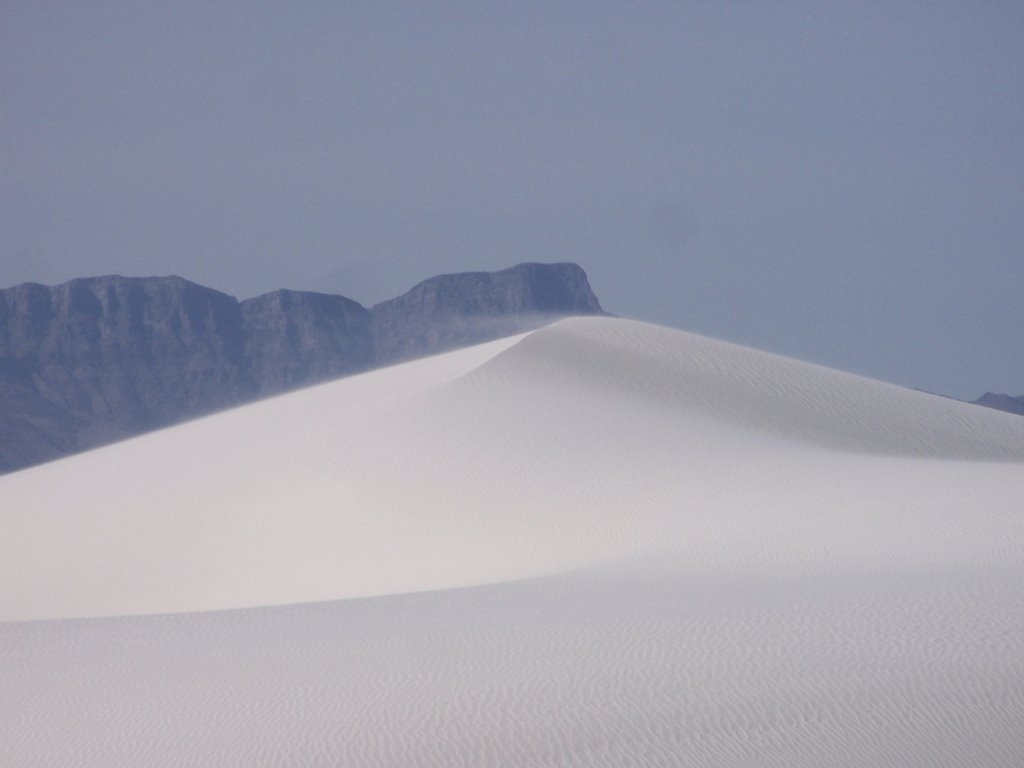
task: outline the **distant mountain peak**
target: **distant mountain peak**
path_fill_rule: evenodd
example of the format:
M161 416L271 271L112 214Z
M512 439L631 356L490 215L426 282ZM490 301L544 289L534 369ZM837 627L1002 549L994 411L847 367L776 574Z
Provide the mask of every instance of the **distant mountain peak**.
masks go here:
M524 263L496 272L468 272L440 275L421 282L401 296L379 303L372 308L377 356L380 361L395 361L526 331L548 322L555 316L605 314L582 268L573 263Z
M464 272L438 275L424 280L402 295L375 305L374 309L387 305L415 305L429 311L460 311L478 314L505 314L519 312L587 314L602 314L603 310L591 288L585 272L579 265L569 262L551 264L528 262L495 272Z

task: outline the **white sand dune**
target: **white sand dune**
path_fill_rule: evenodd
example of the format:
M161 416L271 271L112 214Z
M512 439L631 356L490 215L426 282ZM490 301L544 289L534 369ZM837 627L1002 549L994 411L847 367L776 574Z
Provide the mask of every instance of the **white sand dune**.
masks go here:
M528 334L323 385L0 478L0 765L877 766L1018 766L1024 764L1024 419L675 331L616 318L570 319Z

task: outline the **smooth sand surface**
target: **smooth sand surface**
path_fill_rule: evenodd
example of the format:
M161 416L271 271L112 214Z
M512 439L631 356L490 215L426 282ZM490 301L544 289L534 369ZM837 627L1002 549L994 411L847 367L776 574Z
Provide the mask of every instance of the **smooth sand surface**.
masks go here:
M1024 759L1024 419L688 334L621 319L581 317L505 340L333 382L0 478L0 765L875 766L1020 766Z

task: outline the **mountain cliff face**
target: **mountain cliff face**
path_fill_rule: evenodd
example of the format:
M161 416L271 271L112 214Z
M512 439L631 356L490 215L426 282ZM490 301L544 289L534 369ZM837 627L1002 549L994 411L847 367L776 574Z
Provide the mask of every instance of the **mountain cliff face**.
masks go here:
M80 279L56 286L26 284L0 291L0 474L265 396L393 362L514 333L563 315L602 313L582 269L573 264L524 264L501 272L446 275L427 280L400 297L368 309L346 297L282 290L244 301L177 277L127 278L117 276Z
M51 288L28 283L0 292L0 368L7 370L0 402L0 470L11 469L209 412L256 396L257 390L244 358L242 315L234 298L175 277L142 279L107 277L80 279Z
M373 366L375 359L370 328L370 312L356 302L344 297L315 293L280 290L241 302L241 311L246 334L245 356L261 396L279 393L294 388L367 369Z
M524 264L494 273L476 272L437 276L419 284L403 295L372 307L374 342L378 362L390 362L476 343L524 331L550 321L552 315L604 313L583 270L574 263L555 264Z

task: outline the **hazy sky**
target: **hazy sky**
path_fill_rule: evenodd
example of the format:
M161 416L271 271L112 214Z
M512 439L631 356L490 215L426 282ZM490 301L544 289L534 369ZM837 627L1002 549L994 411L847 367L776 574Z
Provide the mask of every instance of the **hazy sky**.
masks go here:
M987 390L1024 393L1024 2L856 3L346 2L3 2L0 6L0 286L31 280L50 283L91 274L178 274L242 297L281 287L338 292L371 304L438 272L499 268L526 260L579 262L609 311L687 329L940 393L972 398Z

